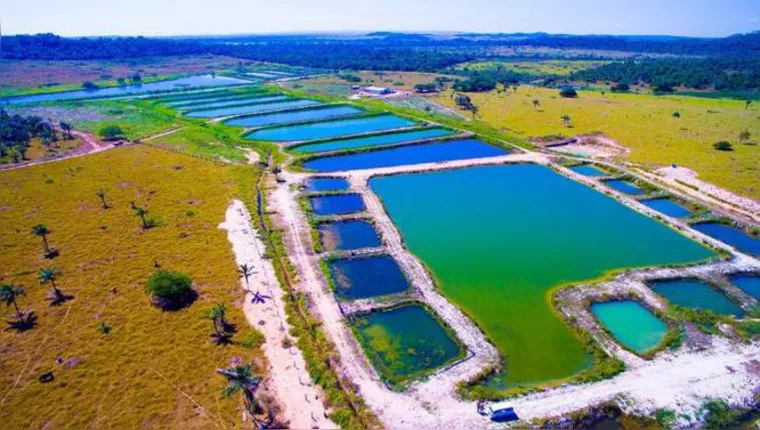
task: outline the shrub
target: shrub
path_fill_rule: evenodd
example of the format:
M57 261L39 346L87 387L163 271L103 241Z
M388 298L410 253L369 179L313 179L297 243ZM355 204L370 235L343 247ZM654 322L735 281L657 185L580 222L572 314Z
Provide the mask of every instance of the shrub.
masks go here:
M114 140L123 137L123 130L117 125L106 125L99 130L99 134L103 139L108 140Z
M261 347L266 341L265 336L259 331L255 329L248 329L240 342L241 346L249 349L253 349Z
M340 78L348 82L357 83L362 81L361 77L355 74L342 74L341 73Z
M665 428L673 428L676 423L676 415L674 411L667 409L658 409L655 413L655 418L658 423Z
M674 91L674 85L669 83L660 83L652 86L652 91L655 93L673 93Z
M99 86L89 81L84 81L86 82L82 83L82 88L86 90L94 90L99 88Z
M620 83L613 85L609 90L616 93L621 92L619 93L631 91L630 90L630 86L626 83Z
M564 98L574 98L578 96L576 90L570 87L565 87L560 90L559 95Z
M705 423L705 428L713 429L722 428L730 428L736 425L741 415L741 412L732 408L725 400L708 400L702 404L702 409L705 413L704 421Z
M192 281L188 276L179 272L174 272L166 270L158 270L146 281L145 290L147 293L152 295L154 304L162 308L172 310L181 308L191 304L194 300L196 295L192 288Z
M713 144L714 149L721 151L732 151L733 149L732 145L730 142L726 141L718 141Z

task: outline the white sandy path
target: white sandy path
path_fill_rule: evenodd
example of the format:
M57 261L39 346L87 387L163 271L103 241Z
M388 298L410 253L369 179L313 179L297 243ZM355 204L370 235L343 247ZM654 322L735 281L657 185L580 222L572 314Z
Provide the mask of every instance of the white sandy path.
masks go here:
M283 408L282 418L288 422L291 428L338 428L335 424L325 417L325 410L322 400L324 396L320 389L313 384L307 371L303 357L299 349L294 346L283 348L283 342L287 337L290 329L285 316L285 307L282 297L284 293L275 277L271 262L263 258L264 247L252 225L250 214L243 203L235 199L226 210L226 221L218 226L227 231L238 265L247 264L253 267L255 272L250 278L250 288L255 291L258 287L269 298L262 304L251 304L252 294L245 293L244 312L249 324L255 327L265 335L266 341L262 348L269 362L271 378L267 381L268 387L272 389ZM241 286L245 290L245 282L241 278Z

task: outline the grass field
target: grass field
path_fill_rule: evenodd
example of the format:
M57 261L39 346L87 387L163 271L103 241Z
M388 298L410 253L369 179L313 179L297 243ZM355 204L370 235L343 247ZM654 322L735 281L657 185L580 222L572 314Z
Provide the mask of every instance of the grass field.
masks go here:
M679 96L657 96L645 94L604 94L594 91L579 91L579 97L574 99L560 98L557 90L522 86L516 92L468 94L479 108L480 120L496 127L511 131L524 138L561 134L568 136L597 131L605 133L632 150L629 156L630 161L654 167L675 163L697 171L700 179L710 182L742 195L756 199L760 198L760 147L753 142L760 140L760 108L752 105L747 110L743 101ZM712 145L722 139L733 143L734 151L716 151ZM432 99L449 107L455 106L448 92L437 96ZM748 130L752 138L746 143L738 143L738 134ZM571 128L565 127L560 117L566 114L571 117ZM534 108L533 99L539 100L540 107ZM677 111L681 117L672 116Z
M6 428L114 427L119 428L189 428L240 427L240 398L223 398L224 379L215 374L215 368L228 366L232 357L261 361L262 353L256 348L246 349L238 343L251 333L239 308L241 297L235 261L224 231L218 228L230 200L255 182L255 169L223 166L156 148L139 146L119 148L95 155L0 174L0 274L3 283L23 284L28 294L18 299L21 309L37 312L37 327L25 332L0 330L0 420ZM190 276L200 298L187 309L168 313L152 306L142 287L154 270L154 260L166 269L180 270ZM231 321L239 327L232 346L221 347L210 344L211 324L203 315L216 302L226 303ZM50 306L36 277L40 269L52 263L63 271L57 285L74 299L59 306ZM30 226L45 222L50 229L49 243L61 252L53 262L43 258L40 238L30 235ZM161 223L158 227L143 232L129 205L133 199ZM111 209L104 210L94 192L105 187ZM52 370L55 379L47 384L38 381L39 375ZM109 334L100 334L98 323L105 322L113 328ZM11 317L13 307L1 307L2 320ZM63 358L63 366L56 363L56 357Z
M537 75L558 75L563 76L578 71L596 67L610 63L610 61L564 60L544 60L542 61L485 61L466 63L457 66L458 69L463 69L475 71L488 70L493 70L501 67L506 70Z
M41 144L41 140L37 138L31 139L26 156L28 160L37 161L53 157L67 153L74 149L82 143L83 143L81 139L76 136L69 140L63 140L59 135L59 140L51 145L51 148L47 148ZM8 154L0 158L0 164L6 165L13 163L13 157Z

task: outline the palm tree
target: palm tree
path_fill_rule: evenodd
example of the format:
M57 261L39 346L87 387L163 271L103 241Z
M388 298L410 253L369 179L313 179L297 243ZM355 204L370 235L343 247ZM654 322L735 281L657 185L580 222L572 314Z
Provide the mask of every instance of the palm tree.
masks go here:
M533 99L532 103L533 105L534 110L536 110L540 105L540 101L537 99Z
M43 249L46 254L50 252L49 243L48 245L47 236L50 232L50 231L45 224L38 224L31 227L31 231L34 235L42 238Z
M0 287L0 298L8 307L12 304L16 311L16 317L18 321L23 321L24 317L17 304L17 297L25 294L24 289L19 286L11 284L5 284Z
M150 226L146 217L148 213L148 210L144 208L135 206L133 202L133 208L135 216L137 216L141 218L142 224L142 230L146 230L150 228Z
M565 114L561 117L561 118L565 127L569 127L570 125L571 118L569 115Z
M262 380L262 377L252 375L252 366L249 362L248 364L234 367L232 370L224 369L218 369L217 372L223 375L227 378L228 384L224 390L224 396L229 397L234 395L239 392L243 392L246 411L256 423L257 428L266 428L268 423L263 422L257 418L256 414L261 412L261 408L254 396L254 392Z
M257 273L252 269L254 268L250 266L246 263L240 265L238 269L238 273L244 278L246 286L246 290L250 293L249 281L249 277L255 273Z
M71 132L73 128L71 124L60 120L59 125L60 127L63 132L65 141L66 140L68 140L72 138L72 134Z
M52 267L48 267L42 269L39 274L38 279L41 285L46 285L44 284L50 283L52 287L51 294L50 293L51 304L55 305L64 302L66 299L62 292L57 286L55 282L62 273L59 269Z
M216 303L211 309L206 316L207 318L212 320L214 328L213 338L215 343L221 344L229 342L230 325L226 320L226 307L221 303Z
M749 131L747 130L740 132L738 138L740 143L742 143L750 139L751 135Z
M103 209L106 210L110 207L107 203L106 198L106 190L101 188L96 191L96 196L100 198L102 202Z
M748 109L752 102L752 100L745 100L745 110Z

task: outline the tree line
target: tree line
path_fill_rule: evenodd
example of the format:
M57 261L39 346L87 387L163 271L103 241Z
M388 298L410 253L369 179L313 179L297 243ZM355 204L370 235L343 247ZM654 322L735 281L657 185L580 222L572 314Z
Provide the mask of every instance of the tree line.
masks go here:
M59 140L55 127L49 122L38 116L32 116L10 115L5 110L0 108L0 158L7 156L11 157L16 163L27 159L27 152L30 146L31 139L38 138L43 146L50 148ZM61 121L57 126L60 128L63 139L68 140L73 138L72 131L72 125L66 122Z

